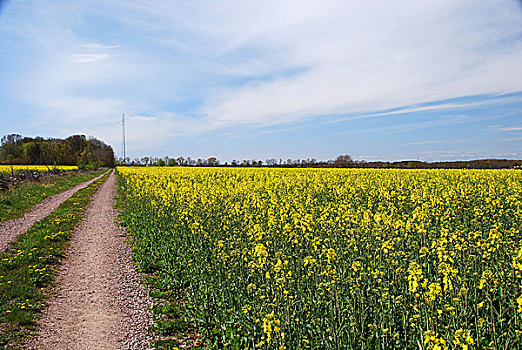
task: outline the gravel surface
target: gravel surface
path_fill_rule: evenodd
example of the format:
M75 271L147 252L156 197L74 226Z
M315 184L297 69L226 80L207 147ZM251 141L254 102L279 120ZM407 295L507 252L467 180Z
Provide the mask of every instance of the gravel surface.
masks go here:
M87 210L85 219L75 232L66 259L59 269L55 285L47 307L38 321L39 327L36 337L30 340L24 345L24 349L68 350L73 349L150 349L152 340L147 331L153 322L150 310L151 301L139 280L140 276L135 270L131 261L131 252L123 231L115 222L117 212L113 207L116 188L115 174L112 173L96 194Z
M0 224L0 252L6 250L10 242L14 241L18 235L26 233L34 224L49 215L58 208L58 206L71 197L77 191L86 187L104 175L103 173L102 175L85 182L79 184L70 189L49 197L48 197L33 207L30 212L26 213L23 217L7 221Z

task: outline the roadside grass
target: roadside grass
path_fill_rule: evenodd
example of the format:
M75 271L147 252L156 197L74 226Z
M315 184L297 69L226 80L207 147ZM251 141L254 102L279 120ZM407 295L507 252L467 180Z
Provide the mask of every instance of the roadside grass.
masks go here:
M63 203L50 215L34 225L27 233L19 236L8 251L0 254L0 348L11 349L16 348L35 328L35 320L38 313L44 306L46 295L46 289L52 282L56 273L55 267L65 256L65 252L74 229L81 221L84 216L86 207L103 182L108 178L108 172L106 175L85 188L76 192L73 196Z
M57 176L50 175L40 182L23 182L16 185L11 189L0 193L0 222L20 217L36 204L48 197L71 188L78 184L89 180L101 174L104 170L100 171L65 174L67 175Z
M186 310L182 291L173 290L160 283L162 279L157 276L161 273L158 266L151 266L145 262L139 260L139 255L137 251L139 248L136 244L134 236L131 231L127 230L133 251L132 258L135 266L142 276L142 283L146 286L150 296L153 301L152 312L154 321L154 325L150 330L155 340L154 349L161 350L168 350L188 347L193 348L204 348L204 344L199 337L193 323L190 322L191 317L187 309ZM122 180L117 171L118 186L117 199L115 207L120 211L120 225L126 229L125 220L141 219L125 215L125 197L125 193Z

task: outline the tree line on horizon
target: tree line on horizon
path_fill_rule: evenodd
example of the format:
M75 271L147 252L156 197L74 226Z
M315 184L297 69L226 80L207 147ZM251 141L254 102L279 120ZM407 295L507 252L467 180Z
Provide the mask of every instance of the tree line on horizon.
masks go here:
M429 169L433 168L450 169L501 169L522 167L522 160L494 159L480 159L465 161L447 161L429 162L410 160L390 162L384 161L376 161L354 160L349 154L341 155L331 160L318 160L314 158L302 159L278 159L272 158L264 160L246 159L222 163L215 157L193 159L189 157L147 157L137 158L115 159L113 148L95 137L87 137L83 135L73 135L63 139L58 138L24 137L18 134L10 134L2 137L0 148L0 164L51 165L76 165L81 168L113 167L117 165L148 166L189 166L212 167L218 166L229 167L274 167L297 168L380 168L403 169Z
M84 135L73 135L63 139L58 138L28 137L24 137L18 134L10 134L2 137L0 148L0 164L9 164L13 165L17 164L28 165L76 165L82 169L93 169L101 167L115 167L115 162L114 152L111 146L94 137L87 137Z
M260 160L233 160L230 162L221 163L216 157L194 159L181 157L173 158L167 156L163 157L150 157L118 159L118 165L142 166L186 166L209 167L221 166L222 167L270 167L293 168L379 168L402 169L507 169L511 168L522 167L522 160L496 159L480 159L465 161L447 161L429 162L410 160L390 162L384 161L375 161L355 160L349 155L340 155L333 160L321 161L314 159L287 159L287 160L271 158L264 161Z

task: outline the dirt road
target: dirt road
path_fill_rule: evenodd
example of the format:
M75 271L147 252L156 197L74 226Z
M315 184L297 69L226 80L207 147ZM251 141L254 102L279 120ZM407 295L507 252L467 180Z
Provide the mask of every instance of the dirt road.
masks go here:
M77 191L86 187L104 175L104 174L90 180L79 184L70 189L47 198L33 207L30 212L26 213L23 217L7 221L0 224L0 252L5 250L8 246L10 242L14 241L18 235L26 233L34 224L49 215L58 208L58 206L71 197Z
M73 238L64 263L60 268L48 307L39 321L39 331L37 337L27 343L25 349L72 350L70 349L148 349L151 341L146 329L152 324L152 318L148 308L150 304L143 287L139 282L139 276L132 266L130 250L121 230L115 222L116 212L113 207L116 188L116 180L113 172L95 195L87 210L85 219L76 231Z

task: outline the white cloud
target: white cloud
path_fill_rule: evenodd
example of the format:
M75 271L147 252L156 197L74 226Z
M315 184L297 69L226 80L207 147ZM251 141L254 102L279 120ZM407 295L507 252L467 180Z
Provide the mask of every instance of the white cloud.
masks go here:
M336 123L351 120L379 117L403 115L421 112L434 111L443 111L464 109L490 106L495 104L510 103L522 103L522 96L509 96L502 95L498 96L492 96L485 100L469 102L461 101L457 102L445 103L431 105L419 107L417 106L408 106L402 107L396 110L383 112L371 113L365 113L358 115L354 115L346 117L340 117L327 121L329 123Z
M275 51L282 64L294 67L308 67L303 73L255 82L225 91L209 100L200 111L212 119L230 123L247 122L270 124L294 120L309 116L339 113L366 112L467 95L518 91L522 90L522 71L518 64L522 59L522 42L518 39L520 15L514 2L493 3L470 1L459 2L407 1L400 6L390 2L327 1L319 10L313 6L304 6L300 15L293 15L289 8L283 13L294 20L275 18L275 23L253 18L255 29L259 20L266 26L250 35L235 34L242 39L234 46L240 45L259 48L264 53Z
M408 146L415 146L424 145L437 144L452 145L465 143L471 141L470 139L448 139L444 140L426 140L422 141L414 142L403 143L403 145Z
M155 117L139 116L133 116L132 119L140 121L156 121L159 120Z
M414 142L404 143L404 145L411 146L421 145L434 144L438 144L444 142L440 140L428 140L424 141Z
M83 44L82 47L88 49L115 49L121 47L120 45L104 45L97 43L89 43L87 44Z
M110 57L108 54L101 53L99 54L73 54L71 58L74 63L87 63L94 62L106 59Z
M512 127L502 127L497 130L501 131L522 131L522 126L516 126Z
M143 143L149 146L173 136L192 134L247 123L257 126L269 126L328 115L367 114L337 119L342 120L428 111L462 109L490 102L446 103L440 105L418 106L427 102L480 94L501 94L522 91L522 43L520 26L521 14L516 1L462 0L408 0L399 2L344 0L310 0L268 1L224 0L219 2L204 0L192 2L178 1L115 0L84 2L38 0L27 4L17 4L17 8L29 12L31 20L18 21L7 18L2 26L26 39L37 58L9 83L15 99L39 107L38 117L44 124L53 121L71 131L73 125L103 134L108 141L119 144L119 132L107 124L117 124L122 111L132 115L136 130L129 129L130 142ZM448 125L466 122L466 117L455 117L436 122ZM419 125L408 126L408 130L429 126L434 122L419 121ZM399 111L386 111L398 107L406 109ZM90 17L104 19L99 24Z

